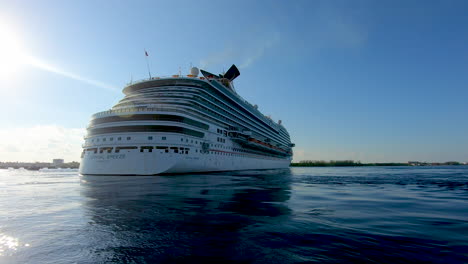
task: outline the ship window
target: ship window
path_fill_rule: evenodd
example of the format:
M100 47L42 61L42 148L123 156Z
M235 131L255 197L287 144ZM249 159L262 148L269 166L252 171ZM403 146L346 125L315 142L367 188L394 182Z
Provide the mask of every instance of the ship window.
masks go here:
M169 147L161 146L157 146L156 149L166 149Z
M188 143L188 139L186 139L187 144Z
M103 138L103 141L106 141L106 138Z
M195 144L198 144L197 140L196 142L195 140Z
M131 137L127 137L127 140L131 140Z
M121 137L118 137L119 142L121 139Z
M110 141L113 141L113 138L111 136Z
M166 137L162 137L162 140L166 140Z
M154 137L150 136L149 135L148 140L153 140L153 138Z
M96 142L99 142L99 139L97 139Z
M128 149L126 150L131 149L136 149L139 147L133 146L129 146L125 147L116 147L116 151L122 149Z
M183 142L183 138L181 138L182 143Z
M193 143L193 140L191 140L191 143Z
M178 148L176 147L170 147L170 149L172 149L174 153L178 153Z
M94 139L92 139L91 142L94 142Z

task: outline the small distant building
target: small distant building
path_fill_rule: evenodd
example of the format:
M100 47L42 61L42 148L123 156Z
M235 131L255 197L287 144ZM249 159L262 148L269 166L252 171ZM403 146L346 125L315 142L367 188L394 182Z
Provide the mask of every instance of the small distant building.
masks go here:
M64 164L64 159L53 159L52 164L52 165L56 167L60 166Z
M408 161L408 165L413 166L421 166L422 164L422 162L416 161Z

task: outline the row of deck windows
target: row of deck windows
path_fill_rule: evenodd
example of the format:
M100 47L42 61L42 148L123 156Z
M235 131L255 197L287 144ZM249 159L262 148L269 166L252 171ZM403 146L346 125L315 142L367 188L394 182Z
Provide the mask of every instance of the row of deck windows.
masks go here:
M218 147L224 149L231 150L237 152L243 152L247 153L247 151L241 150L243 149L228 147L229 146L224 146L220 144L210 144L211 147ZM199 144L201 145L203 142L195 140L190 140L190 143L194 144L193 143L198 145ZM221 138L217 138L218 142L225 143L225 139ZM187 139L181 138L181 142L184 142L189 143L189 139ZM148 136L148 140L153 140L153 136ZM167 140L167 137L163 136L165 137L161 137L162 140ZM112 136L110 139L109 137L109 141L113 141L114 139ZM117 140L120 141L122 140L122 137L118 137ZM106 142L106 138L102 138L102 142ZM131 137L126 137L127 140L131 140ZM99 142L100 139L99 138L95 140L97 141L95 142ZM90 140L94 143L95 139ZM103 149L102 147L100 153L103 153L102 150Z
M101 140L98 138L96 139L92 139L91 142L98 142ZM102 138L102 141L105 142L106 142L107 138ZM108 139L110 140L108 141L112 141L115 139L112 137ZM120 141L122 140L122 137L118 137L117 140ZM131 137L126 137L126 140L131 140ZM152 137L151 138L152 140Z
M157 147L149 146L143 146L139 147L135 146L123 146L119 147L116 147L114 152L119 154L121 150L135 150L139 149L140 152L153 152L153 149L162 150L166 153L170 153L189 154L190 148L182 147L178 147L156 146ZM279 156L254 153L248 151L236 148L231 148L225 147L225 149L230 149L237 152L242 152L240 153L229 153L217 150L211 150L205 151L200 149L195 149L195 153L211 154L218 155L231 156L240 157L244 157L251 154L263 156L276 157L276 158ZM112 153L114 147L102 147L100 148L91 148L85 149L82 153L81 157L83 157L86 151L91 152L98 153ZM244 152L246 154L240 154Z
M101 142L106 142L107 140L107 138L101 138L103 139L98 138L96 139L92 139L91 142L100 142L101 139L103 141ZM148 140L153 140L153 136L148 136ZM121 141L122 139L122 137L117 137L117 141ZM108 137L109 141L114 141L114 139L115 138L111 137L109 139ZM161 137L161 140L165 140L168 139L164 136L165 137ZM133 138L129 137L126 137L126 140L130 140Z
M195 140L195 142L193 139L189 140L188 138L181 138L181 142L184 142L194 144L202 144L202 141ZM101 140L103 141L101 142L106 142L107 140L107 138L100 138L102 139L96 138L98 139L91 139L91 142L98 142ZM152 136L147 136L148 140L152 140L155 138ZM161 137L161 140L167 140L167 138L168 137L165 136ZM108 138L109 141L114 141L114 139L115 138L112 137ZM120 141L122 140L122 137L118 137L117 140ZM133 138L129 137L126 137L127 140L131 140Z
M153 148L154 149L164 150L165 153L169 153L169 151L176 153L185 154L189 154L190 148L179 147L175 147L157 146L156 147L150 146L141 146L139 149L141 153L142 152L148 151L149 152L153 152ZM121 150L128 150L137 149L139 148L135 146L125 146L121 147L116 147L114 152L119 154ZM207 153L213 154L220 155L235 156L239 154L228 153L216 151L210 151ZM99 153L112 153L113 147L103 147L99 149ZM97 153L98 152L98 148L92 148L84 150L87 151L91 151L95 153ZM198 153L198 149L195 149L195 153ZM201 149L199 153L202 153Z
M168 152L183 154L189 154L190 148L179 147L175 147L157 146L156 147L150 146L143 146L141 147L140 148L140 152L145 152L146 150L149 152L153 152L153 149L160 150L164 150L165 153L170 153ZM246 155L241 154L229 153L217 151L208 151L207 153L215 155L232 156L242 157ZM119 154L121 150L127 150L138 149L138 147L134 146L128 146L124 147L116 147L114 152ZM113 147L102 147L104 148L99 148L99 153L112 153ZM95 155L98 151L98 148L91 148L84 151L83 151L82 155L83 157L85 151L91 151L95 153ZM195 153L199 153L198 149L195 149ZM204 153L201 151L200 149L200 153Z
M153 151L153 149L163 150L167 153L168 153L170 149L173 153L188 154L190 150L190 148L178 147L156 146L157 147L149 146L142 146L139 148L140 152L145 152L146 149L149 153ZM115 153L120 153L121 150L129 150L138 149L138 147L136 146L123 146L121 147L115 147ZM102 147L100 148L99 149L99 153L112 153L113 147ZM95 155L98 151L98 148L90 148L83 151L90 151L95 153ZM195 152L198 153L198 149L195 149Z

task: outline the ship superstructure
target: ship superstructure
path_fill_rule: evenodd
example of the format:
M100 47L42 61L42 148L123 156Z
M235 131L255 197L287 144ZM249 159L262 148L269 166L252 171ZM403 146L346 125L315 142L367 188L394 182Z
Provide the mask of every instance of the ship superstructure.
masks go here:
M261 113L256 105L252 105L239 96L234 89L232 81L241 74L234 64L225 74L217 75L201 70L202 76L198 77L199 71L195 66L187 76L175 75L168 77L154 77L127 85L123 90L125 97L109 110L94 114L87 129L80 167L80 174L105 175L152 175L164 173L180 173L283 168L288 167L292 159L292 144L288 133L279 120L275 122Z

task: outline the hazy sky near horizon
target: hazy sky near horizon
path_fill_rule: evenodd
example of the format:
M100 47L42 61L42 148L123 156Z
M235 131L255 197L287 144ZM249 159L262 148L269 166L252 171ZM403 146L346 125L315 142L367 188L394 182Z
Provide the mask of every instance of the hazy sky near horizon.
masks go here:
M178 72L187 73L190 64L214 72L221 72L233 63L239 66L241 73L235 84L239 94L275 120L282 119L295 144L295 160L314 159L349 159L372 162L420 160L425 161L468 161L468 1L197 1L0 1L0 116L0 161L50 161L53 157L78 161L86 126L92 113L106 110L123 97L121 90L129 81L148 77L143 49L148 51L152 75L170 75Z

